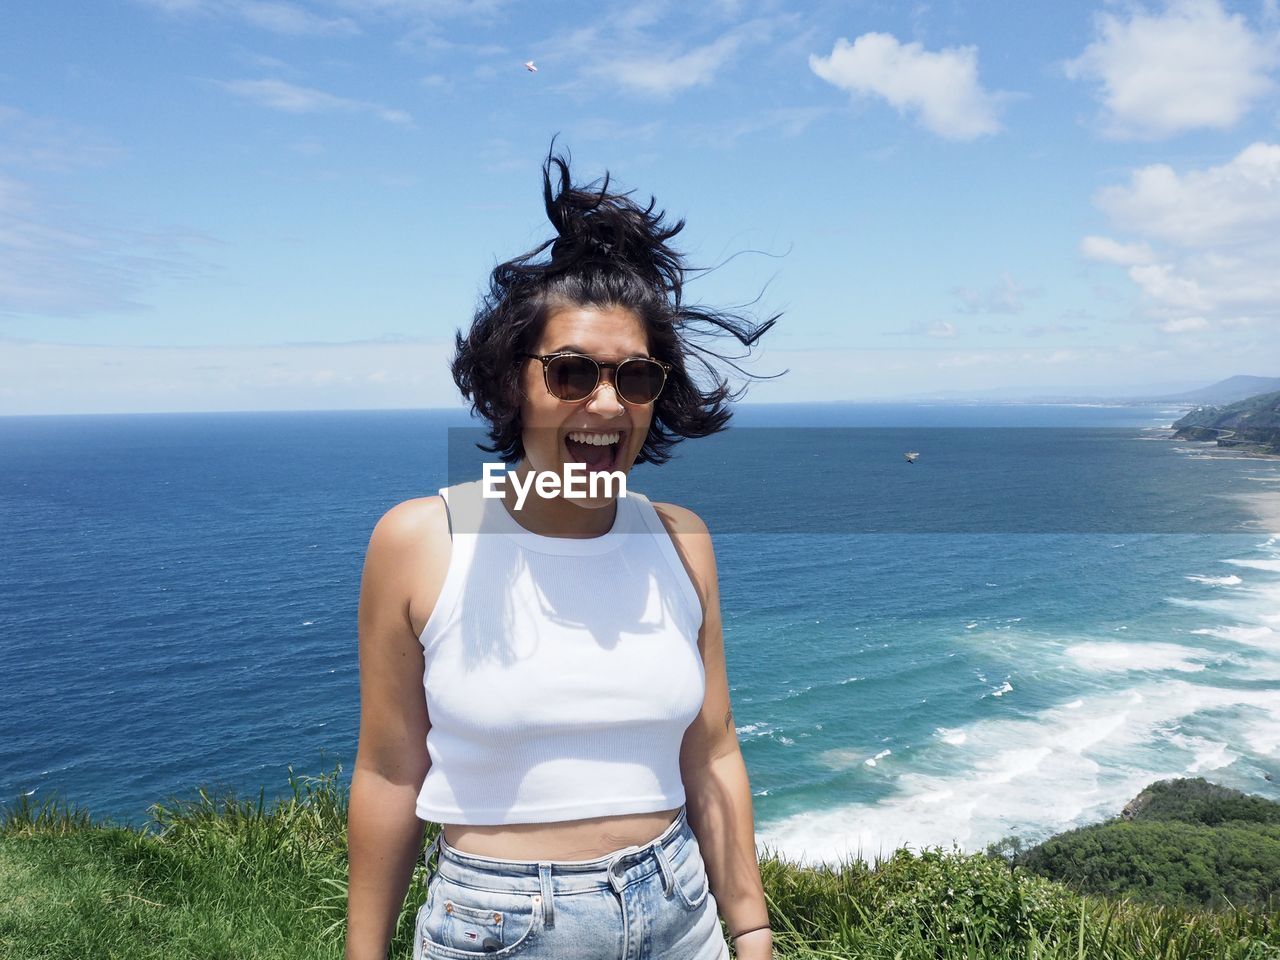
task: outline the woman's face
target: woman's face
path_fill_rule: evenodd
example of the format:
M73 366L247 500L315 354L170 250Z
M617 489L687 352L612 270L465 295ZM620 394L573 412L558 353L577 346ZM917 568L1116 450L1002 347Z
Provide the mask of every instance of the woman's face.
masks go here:
M653 403L635 404L620 399L613 385L614 369L603 369L596 389L587 399L576 402L563 401L550 394L545 385L543 363L525 359L521 373L523 400L521 412L525 460L534 471L551 471L562 476L564 465L571 462L590 464L583 475L599 470L629 472L647 437L653 414ZM538 339L526 352L538 355L571 352L584 354L602 362L617 363L629 357L649 357L648 340L641 320L629 308L569 306L552 309ZM580 506L601 507L611 502L611 498L571 499Z

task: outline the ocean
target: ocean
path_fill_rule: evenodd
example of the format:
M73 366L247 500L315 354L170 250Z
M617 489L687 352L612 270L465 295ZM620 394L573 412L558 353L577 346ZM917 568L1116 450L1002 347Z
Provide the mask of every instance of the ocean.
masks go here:
M821 404L740 407L729 432L683 444L670 464L636 468L630 488L698 510L715 536L733 713L750 777L760 847L805 863L885 856L898 846L976 849L1010 834L1029 842L1111 816L1154 779L1196 776L1280 801L1280 696L1280 463L1165 439L1175 408L1126 406ZM395 503L477 475L482 459L463 415L452 410L0 417L0 803L57 795L101 818L141 825L151 804L209 789L270 798L288 793L287 770L314 775L340 764L348 782L359 728L356 611L364 550L376 519Z

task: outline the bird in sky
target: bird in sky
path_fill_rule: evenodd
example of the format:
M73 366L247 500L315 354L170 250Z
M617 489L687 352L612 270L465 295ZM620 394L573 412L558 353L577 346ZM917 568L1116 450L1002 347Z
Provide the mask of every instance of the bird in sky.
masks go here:
M537 68L533 60L524 63L525 68L530 72L537 73Z
M904 455L904 459L909 463L914 463L920 454L914 451L912 452L906 452Z

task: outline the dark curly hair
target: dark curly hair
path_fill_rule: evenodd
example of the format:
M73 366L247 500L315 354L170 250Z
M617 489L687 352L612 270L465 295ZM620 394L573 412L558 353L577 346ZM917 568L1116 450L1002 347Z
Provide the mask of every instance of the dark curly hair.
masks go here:
M493 446L478 445L509 463L524 457L519 392L520 354L532 348L549 313L562 306L627 307L639 317L648 337L651 356L671 365L666 384L655 405L651 426L636 463L666 463L679 439L707 436L726 428L731 415L728 403L741 397L746 385L735 391L709 358L723 360L747 378L761 378L743 370L731 359L697 342L697 338L728 333L749 350L782 314L759 324L732 313L715 312L681 303L686 268L682 255L667 245L685 226L684 219L664 225L665 210L654 214L655 199L644 209L629 199L630 193L610 194L607 170L599 190L573 186L567 161L549 151L542 172L546 213L558 235L533 250L495 267L468 333L457 332L451 374L473 411L486 421ZM551 166L559 168L559 190L552 193ZM699 362L702 385L691 375L690 360ZM550 260L535 260L549 246Z

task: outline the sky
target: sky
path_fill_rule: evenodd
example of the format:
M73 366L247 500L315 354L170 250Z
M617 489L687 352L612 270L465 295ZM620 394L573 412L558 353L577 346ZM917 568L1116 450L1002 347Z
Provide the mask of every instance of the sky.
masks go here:
M686 291L690 302L783 317L762 341L749 369L786 375L751 386L750 402L873 400L938 393L1118 395L1207 384L1235 374L1280 376L1280 7L1277 0L1034 4L1015 2L652 2L445 0L51 0L8 5L0 26L0 414L454 407L462 404L447 369L455 331L468 325L493 267L551 237L541 199L541 164L554 138L582 183L604 175L687 224L675 242L698 268Z

